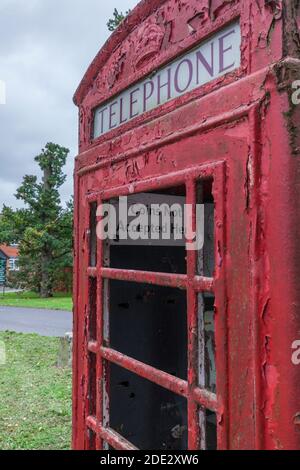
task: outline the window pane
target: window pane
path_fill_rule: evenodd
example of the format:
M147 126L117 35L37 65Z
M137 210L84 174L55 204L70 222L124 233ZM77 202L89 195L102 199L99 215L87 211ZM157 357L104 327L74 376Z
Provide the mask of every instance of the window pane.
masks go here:
M205 308L204 316L205 338L205 388L209 390L214 393L216 393L216 372L215 351L216 347L215 342L215 332L214 309L214 296L207 294L204 296Z
M206 412L206 450L217 450L217 420L216 415L215 413L208 410Z
M119 433L141 450L183 450L187 449L187 403L185 399L115 365L110 365L110 427Z
M187 380L187 326L186 303L186 292L178 289L119 281L110 281L109 285L110 295L110 346L116 350L135 359L183 379Z
M199 251L198 258L198 274L207 277L213 277L214 275L215 264L214 243L215 234L214 233L215 230L214 225L215 225L214 216L215 209L214 208L214 199L212 193L212 181L207 181L203 182L199 182L198 185L197 204L204 204L204 243L203 250Z
M202 388L204 388L216 394L216 371L215 352L216 348L215 341L215 330L214 307L214 296L208 293L202 295L201 293L198 297L198 309L199 341L199 372L198 385Z
M165 273L176 274L186 274L186 254L185 247L160 247L138 246L112 246L110 249L110 267L118 269L123 269L145 271Z
M92 340L97 340L97 279L95 278L90 278L89 281L89 339Z

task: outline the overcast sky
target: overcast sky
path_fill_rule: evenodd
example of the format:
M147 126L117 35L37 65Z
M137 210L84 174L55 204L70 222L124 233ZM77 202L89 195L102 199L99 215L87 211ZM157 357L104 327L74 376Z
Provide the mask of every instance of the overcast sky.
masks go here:
M33 160L47 142L51 141L70 148L70 155L67 167L68 180L61 193L65 201L72 193L72 177L74 157L77 153L77 109L71 99L82 77L90 63L109 35L106 24L113 12L114 7L124 11L135 6L139 0L113 0L108 2L104 0L0 0L0 79L6 82L6 105L0 105L0 211L3 203L16 207L20 205L13 196L24 175L36 173L36 167Z

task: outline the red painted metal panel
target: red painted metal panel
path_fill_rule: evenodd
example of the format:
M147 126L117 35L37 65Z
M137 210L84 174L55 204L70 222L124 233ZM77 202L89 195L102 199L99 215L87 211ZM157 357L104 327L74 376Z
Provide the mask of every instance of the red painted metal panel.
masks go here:
M102 450L108 444L118 449L135 449L109 426L109 363L114 362L187 398L188 408L189 449L197 449L204 444L201 439L201 409L210 409L218 415L218 449L299 449L300 377L298 368L291 362L291 344L298 338L300 329L299 254L299 137L300 107L293 106L290 99L291 83L300 76L300 45L299 30L300 6L295 2L196 0L181 3L174 0L147 0L140 3L95 58L75 96L75 100L80 109L80 154L77 159L75 173L74 352L73 403L73 448L90 448L88 429L95 433L97 449ZM98 243L97 267L89 267L89 230L90 204L115 197L185 185L187 190L187 201L196 205L195 181L213 179L213 193L215 204L215 255L216 267L213 280L197 274L195 252L187 252L187 275L112 269L104 258L104 244ZM184 381L109 349L108 280L127 281L179 288L186 291L188 302L188 381ZM239 19L242 31L241 66L238 70L171 101L92 141L92 114L94 108L198 44L233 20ZM213 394L198 385L198 293L209 292L215 295L217 393ZM152 23L164 34L154 54L141 62L137 58L139 39ZM88 339L89 319L89 278L97 279L97 341ZM90 416L88 356L96 356L96 416Z

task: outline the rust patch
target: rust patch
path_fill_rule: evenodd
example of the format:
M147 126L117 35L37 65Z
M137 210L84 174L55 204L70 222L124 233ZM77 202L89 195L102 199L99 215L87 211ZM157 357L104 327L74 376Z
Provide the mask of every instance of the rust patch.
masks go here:
M300 61L296 60L288 60L287 60L275 66L275 71L277 82L277 87L279 92L287 93L289 102L289 109L283 112L284 117L286 122L286 126L288 131L292 156L300 156L300 130L299 126L300 118L300 106L293 103L292 96L295 91L292 86L293 82L299 79L300 75Z
M211 0L211 14L214 19L219 16L224 8L232 5L235 3L237 3L237 0Z
M275 20L277 20L281 19L282 15L283 6L282 4L282 0L265 0L265 4L266 8L268 8L274 17Z
M208 19L208 11L205 7L203 10L197 13L197 14L187 21L188 26L191 33L193 34L197 32L200 28Z
M300 15L300 0L285 0L283 3L283 13L284 35L283 39L284 55L287 56L300 58L300 28L298 23Z
M298 412L294 417L293 422L295 425L300 426L300 412Z

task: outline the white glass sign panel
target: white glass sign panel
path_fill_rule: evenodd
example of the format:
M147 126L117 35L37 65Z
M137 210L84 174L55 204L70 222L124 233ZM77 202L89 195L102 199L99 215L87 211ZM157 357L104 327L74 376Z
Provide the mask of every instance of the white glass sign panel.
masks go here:
M94 116L94 139L153 109L175 98L183 95L197 88L239 68L241 63L241 32L239 22L235 22L220 31L201 44L195 49L185 54L175 61L159 70L154 74L129 88L106 103L96 108Z

